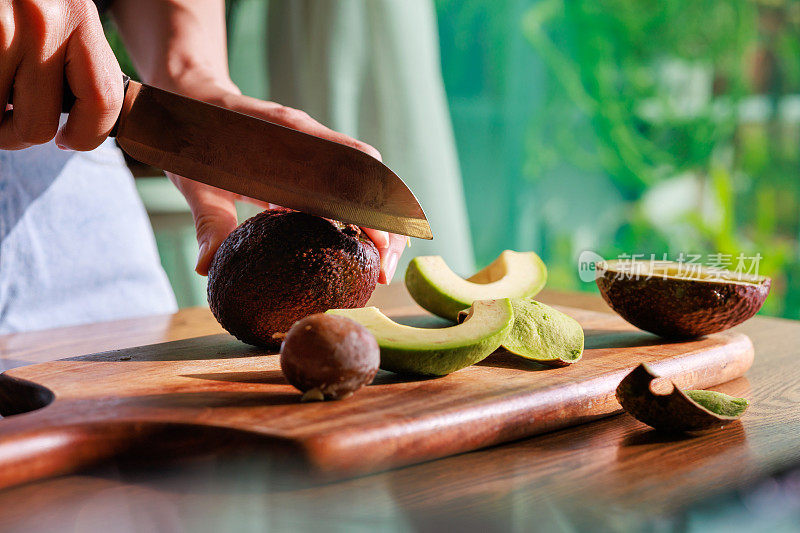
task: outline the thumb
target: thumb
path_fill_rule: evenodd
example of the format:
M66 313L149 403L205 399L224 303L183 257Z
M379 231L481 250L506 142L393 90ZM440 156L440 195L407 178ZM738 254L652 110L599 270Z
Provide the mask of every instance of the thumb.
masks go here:
M224 240L239 225L234 201L235 195L226 191L174 175L170 174L170 178L186 199L193 216L199 248L199 253L195 271L201 275L207 275L209 267L217 250Z

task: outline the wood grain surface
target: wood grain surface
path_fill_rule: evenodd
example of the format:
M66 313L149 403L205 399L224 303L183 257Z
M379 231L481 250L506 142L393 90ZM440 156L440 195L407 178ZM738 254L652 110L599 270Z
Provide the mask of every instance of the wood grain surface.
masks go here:
M562 308L583 324L587 335L584 359L571 367L551 369L500 351L474 366L439 379L409 379L381 371L373 384L346 401L299 404L299 394L283 380L276 355L254 349L222 334L81 356L8 370L0 379L0 410L10 418L0 421L0 485L5 486L72 471L123 456L159 458L224 449L264 449L298 463L301 470L336 476L361 474L448 456L604 417L620 410L613 393L622 376L640 362L650 362L659 374L671 377L680 388L706 388L741 376L753 361L751 340L739 333L725 333L687 342L669 342L635 329L614 315L570 308ZM430 321L411 305L395 307L392 315L408 323L423 324Z
M713 389L749 398L752 405L741 421L720 431L691 436L662 436L625 414L505 444L407 467L332 483L283 477L279 466L262 454L238 457L226 452L179 460L175 453L169 465L110 461L79 474L47 479L0 491L3 532L97 531L276 531L280 530L493 531L601 531L668 530L672 519L678 531L687 524L685 516L697 509L706 517L726 514L707 500L738 501L745 509L733 507L737 525L746 528L743 517L751 517L762 529L769 524L756 505L765 493L773 503L782 486L781 478L764 478L800 465L800 405L796 393L800 377L800 322L757 317L734 329L747 334L755 345L756 360L747 375ZM180 313L39 332L0 336L0 369L93 352L220 332L208 309L185 309ZM602 311L609 309L596 294L542 291L542 302ZM409 315L417 310L402 286L379 287L372 304Z

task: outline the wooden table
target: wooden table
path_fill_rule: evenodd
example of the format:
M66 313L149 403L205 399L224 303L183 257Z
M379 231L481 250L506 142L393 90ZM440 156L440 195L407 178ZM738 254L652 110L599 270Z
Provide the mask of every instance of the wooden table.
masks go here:
M464 530L551 529L626 529L649 521L669 519L710 496L740 488L800 464L800 322L758 317L737 328L751 336L756 348L756 361L747 376L716 389L749 398L752 404L741 423L698 437L665 437L624 415L510 444L375 475L322 485L282 474L280 466L263 457L177 457L174 464L166 465L103 464L91 472L26 485L0 492L0 528L4 531L185 531L293 529L346 530L352 527L398 531L460 527ZM0 369L88 353L221 332L207 308L192 308L176 314L0 337ZM408 312L416 307L400 285L377 290L372 302L390 312ZM607 311L604 303L595 295L544 291L543 302Z

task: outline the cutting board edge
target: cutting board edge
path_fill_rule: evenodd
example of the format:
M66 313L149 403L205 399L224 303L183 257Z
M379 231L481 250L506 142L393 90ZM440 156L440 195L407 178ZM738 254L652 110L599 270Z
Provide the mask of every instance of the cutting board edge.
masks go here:
M563 416L552 421L532 426L517 425L514 419L507 420L510 431L508 435L499 434L476 445L468 444L434 450L399 461L397 453L391 453L371 462L363 462L368 455L364 445L378 446L379 439L363 444L354 450L352 441L346 442L348 436L352 439L352 433L338 433L297 439L302 445L311 468L320 475L334 478L365 474L410 465L506 443L593 421L623 412L615 397L616 385L639 364L635 361L630 367L583 382L569 389L581 389L585 391L587 383L603 385L588 403L602 406L597 414L578 416L583 407L578 401L570 407L575 411L574 415ZM678 362L691 363L689 370L694 378L688 385L685 378L675 382L681 389L714 387L743 376L752 365L754 358L753 344L748 336L737 332L724 332L725 336L736 341L734 345L741 348L737 351L730 351L731 343L722 344L706 351L698 351L650 363L651 367L663 377L675 378L686 374L670 371ZM703 359L715 351L728 356L720 360L716 366L720 371L718 378L712 378L715 374ZM342 464L341 459L349 454L353 455L353 460ZM517 408L517 417L529 411ZM446 412L429 416L440 419ZM442 428L438 426L435 431L441 435ZM378 427L373 430L379 432L385 428ZM360 430L362 437L365 432L363 426ZM480 409L479 405L470 410ZM510 397L509 401L519 399ZM425 438L424 434L416 438Z
M0 416L5 417L33 412L46 407L54 402L56 395L51 389L30 380L12 375L13 369L0 373Z
M505 427L487 435L470 435L451 446L428 447L423 445L417 450L408 451L416 444L405 442L399 453L390 453L388 458L372 456L363 453L371 443L363 441L355 453L352 446L344 441L346 434L320 435L305 438L297 437L282 437L275 433L252 431L228 425L200 424L207 431L215 434L213 441L224 441L231 432L252 433L253 441L265 447L274 446L280 439L290 442L312 473L329 478L341 478L413 464L516 440L609 416L619 411L619 406L612 398L616 384L637 362L632 362L630 367L593 378L581 383L606 382L606 387L589 399L589 404L599 401L606 406L589 413L579 403L572 406L575 411L570 421L558 420L545 422L532 429L524 424L525 416L530 417L523 400L521 406L514 407L514 403L521 403L518 397L507 397L503 403L512 407L505 412ZM693 376L691 382L680 386L703 388L719 384L744 374L753 361L753 344L747 336L737 332L723 332L726 342L711 348L673 356L652 364L657 372L667 365L667 374L671 375L670 365L676 365L676 359L684 362L682 368L686 369L686 362L696 359L694 367L689 366ZM103 433L93 427L95 422L109 423L109 420L93 421L88 419L69 426L50 428L48 432L34 434L60 437L64 443L89 442L94 437L81 441L80 435L69 433L84 428L92 435ZM198 425L179 421L171 422L143 418L130 423L129 427L151 427L184 428ZM0 423L0 434L10 429L8 423L13 421L26 427L25 419L37 414L47 420L53 410L46 408L13 417ZM721 375L713 379L715 374L704 360L716 351L726 354L728 359L721 360ZM96 442L98 457L108 457L105 452L115 448L102 440ZM65 473L87 465L91 457L84 457L79 465L71 468L61 466L55 473ZM13 376L13 369L4 377L18 384L29 380ZM108 431L122 431L126 424L117 424ZM428 434L417 435L417 441L424 440ZM438 417L447 416L447 412L429 416ZM37 383L32 383L34 387L48 389ZM435 427L433 431L441 433L441 427ZM113 350L116 355L125 350ZM609 379L616 382L608 386ZM349 453L351 458L342 460Z

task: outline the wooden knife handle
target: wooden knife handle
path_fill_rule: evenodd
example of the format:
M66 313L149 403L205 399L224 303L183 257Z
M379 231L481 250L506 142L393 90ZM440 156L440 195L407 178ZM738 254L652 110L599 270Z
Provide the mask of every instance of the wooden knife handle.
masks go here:
M62 113L69 113L76 100L76 99L65 78L63 85L62 108ZM124 74L122 75L123 87L123 97L127 89L130 81L130 77ZM117 121L109 134L110 137L115 137L119 123L119 117ZM7 103L13 105L13 90L12 90Z

